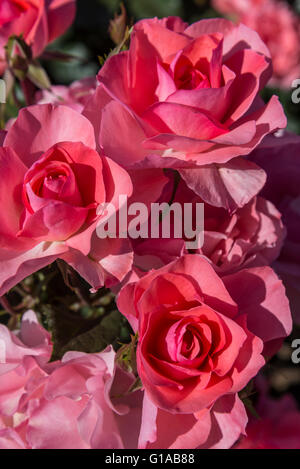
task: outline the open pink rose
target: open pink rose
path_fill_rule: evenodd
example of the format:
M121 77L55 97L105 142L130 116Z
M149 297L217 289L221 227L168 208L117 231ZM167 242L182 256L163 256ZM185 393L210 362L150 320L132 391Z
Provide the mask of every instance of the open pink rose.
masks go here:
M299 19L288 4L284 1L270 0L214 0L212 5L220 12L235 20L240 22L257 31L270 50L272 58L274 71L270 85L277 86L289 89L292 85L294 79L299 78L300 70L300 23Z
M66 29L70 26L75 16L76 4L76 0L2 0L0 7L0 74L2 74L5 68L5 52L4 48L10 36L15 35L22 35L28 45L32 46L32 50L35 57L40 55L48 44L64 33Z
M63 85L52 86L50 90L46 90L40 91L36 94L36 103L39 104L48 104L46 103L61 104L70 107L78 112L82 112L89 99L94 92L96 88L96 77L90 77L92 78L87 78L74 82L69 86L61 86Z
M104 352L90 355L82 353L70 352L63 357L62 361L47 377L41 390L40 399L33 408L29 401L27 409L29 414L26 431L26 439L32 449L121 449L123 445L116 425L113 407L109 398L109 392L114 372L114 351L110 348Z
M258 372L265 362L262 354L269 356L281 345L282 338L289 334L292 326L289 306L282 284L271 269L267 267L248 269L220 279L208 261L198 255L187 255L159 270L150 272L137 282L126 286L119 294L118 305L120 310L129 320L134 329L139 335L139 343L137 352L138 372L149 398L160 408L173 413L197 413L211 405L223 396L239 392Z
M131 37L130 49L110 58L99 72L98 78L100 85L83 112L93 123L98 143L108 156L123 166L178 168L190 187L208 203L233 209L246 203L262 189L265 179L264 172L240 156L249 154L267 134L286 126L286 119L277 97L273 96L267 106L259 99L259 91L264 87L271 75L271 63L268 49L254 31L242 25L236 26L229 21L216 19L199 21L189 27L178 18L146 19L135 25Z
M281 216L272 203L260 197L253 199L246 205L231 216L222 209L206 207L206 215L205 219L206 227L204 234L204 245L199 251L210 259L218 272L224 274L250 267L258 266L269 265L278 257L284 241L286 232L281 221Z
M177 182L171 173L169 183L165 188L159 203L168 202L172 199L172 204L179 204L183 215L185 211L185 204L192 204L193 208L191 219L188 226L192 223L194 231L199 220L196 215L197 204L204 203L204 243L202 247L197 248L197 242L193 251L204 255L209 260L220 275L228 274L246 267L269 265L278 258L286 235L286 231L281 220L281 215L272 203L260 197L255 197L242 208L237 209L235 213L231 213L222 208L214 207L206 203L187 187L184 181ZM144 270L150 270L154 267L160 267L181 256L188 248L188 238L176 239L174 227L182 226L183 235L185 228L181 217L179 218L175 210L170 239L143 239L131 240L135 254L135 265ZM151 218L148 226L151 228Z
M128 273L132 263L130 247L126 240L112 239L100 240L96 235L96 228L105 214L104 207L101 212L96 209L106 203L111 203L117 211L119 207L119 194L131 196L132 187L129 175L114 162L98 153L95 149L94 133L89 121L80 114L64 106L54 106L49 104L30 107L21 111L18 118L6 135L3 146L0 150L0 163L1 173L0 190L3 207L0 231L0 296L26 276L52 262L59 257L70 263L96 288L103 284L109 275L118 282Z
M52 351L48 333L39 325L33 311L24 314L19 337L9 332L4 326L0 326L0 345L2 352L0 364L0 449L85 449L122 448L123 444L115 420L116 411L109 398L109 394L114 374L114 351L110 348L99 354L88 354L72 352L67 353L60 362L47 364Z

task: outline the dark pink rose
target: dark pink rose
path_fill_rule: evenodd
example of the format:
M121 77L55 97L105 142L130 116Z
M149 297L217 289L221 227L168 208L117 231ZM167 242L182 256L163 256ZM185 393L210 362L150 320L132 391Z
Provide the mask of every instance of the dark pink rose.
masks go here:
M129 175L113 161L99 154L96 150L93 130L89 121L80 114L64 106L46 105L33 106L22 110L7 134L0 152L1 181L0 191L3 208L1 216L0 237L0 290L3 294L26 276L52 262L59 257L71 263L93 287L98 288L110 276L116 281L121 280L130 270L132 259L129 243L124 239L106 239L102 241L97 237L96 229L105 213L104 208L98 212L97 208L108 202L119 210L119 194L131 196L132 187Z
M294 80L300 77L300 22L298 17L285 1L269 0L214 0L213 5L217 10L257 31L262 39L268 46L271 54L274 72L270 85L277 86L290 89Z
M118 306L121 312L127 317L135 331L139 333L139 342L137 351L138 371L146 392L153 403L158 407L172 413L196 413L212 405L223 396L235 394L245 387L265 363L263 354L269 356L280 346L283 337L289 334L292 326L289 305L282 285L270 267L247 269L220 279L208 261L200 255L187 255L159 270L150 272L139 281L128 285L119 293Z
M240 156L250 153L267 134L286 126L286 120L281 105L275 95L266 106L259 98L259 92L266 84L271 75L271 66L268 49L254 31L242 25L237 26L226 20L203 20L189 26L177 18L143 20L136 24L132 33L130 49L109 59L99 73L98 78L100 85L83 112L93 123L98 143L107 155L125 167L149 167L178 168L189 186L208 203L233 209L246 203L261 189L265 181L264 172Z
M35 57L40 55L48 44L64 33L66 29L70 26L74 18L76 9L76 4L75 0L2 0L0 6L0 74L2 74L6 66L5 61L5 52L4 48L10 36L15 35L22 35L28 45L32 46L32 50Z
M0 449L106 449L110 448L121 449L123 445L115 419L118 411L113 406L109 396L115 370L115 353L111 347L99 354L88 354L68 351L60 361L49 363L53 348L48 333L40 326L34 313L30 311L23 316L20 332L13 333L0 324Z

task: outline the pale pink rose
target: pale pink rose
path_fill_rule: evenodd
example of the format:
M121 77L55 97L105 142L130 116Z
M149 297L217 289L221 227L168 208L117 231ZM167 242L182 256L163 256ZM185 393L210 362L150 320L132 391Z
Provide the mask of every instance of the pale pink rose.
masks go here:
M299 18L285 1L269 0L214 0L213 5L219 11L257 31L262 39L267 45L271 53L273 64L274 73L270 84L273 86L279 86L285 88L291 88L294 79L299 78L300 74L300 22Z
M69 86L61 86L63 85L52 86L50 90L46 90L40 91L36 94L36 104L45 104L49 103L56 104L61 104L69 107L81 113L89 99L95 91L96 87L96 78L92 77L77 81L73 83Z
M300 412L296 401L292 395L288 394L278 399L273 399L267 395L266 388L261 393L255 408L258 417L249 416L249 423L246 429L247 436L241 438L241 439L234 449L300 449ZM265 382L264 387L267 387Z
M281 215L272 203L261 197L255 197L242 208L237 209L235 213L231 213L222 208L214 207L206 203L188 188L182 179L178 184L175 176L169 175L170 180L158 202L162 203L171 201L175 204L179 204L184 215L186 209L184 204L193 204L192 220L188 220L189 224L193 221L193 230L196 225L196 204L204 203L204 245L199 250L195 247L193 251L204 255L209 260L220 275L228 274L246 267L269 265L278 258L286 235L286 231L281 220ZM184 235L184 220L175 216L175 220L171 218L172 227L171 232L171 239L131 239L135 255L135 265L147 271L164 265L181 256L187 249L187 238L177 239L175 236L174 223L177 228L182 225L182 231ZM151 230L151 217L149 223L149 233Z
M259 92L266 84L271 75L271 62L268 49L254 31L242 25L237 26L226 20L203 20L189 26L177 18L165 18L161 20L155 18L138 22L134 27L129 50L111 57L99 72L98 78L100 85L88 103L84 112L94 125L97 142L107 155L124 167L158 167L178 169L190 187L207 202L213 205L234 209L247 203L264 186L265 174L261 169L240 156L248 154L257 146L264 136L286 126L286 119L281 105L275 95L266 106L259 98Z
M42 394L38 403L28 403L28 410L29 416L26 431L26 439L32 449L122 449L123 446L115 420L115 412L109 398L109 393L114 373L114 360L115 354L111 347L104 352L97 354L89 354L70 352L64 356L61 363L50 373L45 382Z
M76 0L2 0L0 7L0 74L2 74L6 67L5 58L5 52L4 48L7 43L10 36L15 35L22 35L28 45L32 47L34 57L39 56L48 44L64 33L74 20L76 8Z
M107 239L103 241L98 238L96 232L97 226L105 216L104 203L111 203L117 212L119 208L119 194L131 196L132 188L130 177L127 172L110 159L100 155L96 150L93 128L87 119L80 114L64 106L55 106L47 104L34 106L21 110L17 119L7 133L3 146L0 150L0 166L1 170L0 191L3 209L0 218L0 296L6 292L17 283L32 273L44 267L58 258L66 260L95 288L102 286L109 277L109 282L117 282L123 279L131 268L132 256L130 245L126 239Z
M270 137L251 155L251 159L265 169L268 175L267 183L262 194L273 202L283 215L283 221L287 229L287 237L285 242L279 259L274 266L280 276L284 281L291 304L294 318L300 324L300 241L299 237L300 229L300 136L287 133L281 137Z
M121 449L123 445L115 419L116 413L120 411L113 407L109 395L115 371L115 352L110 348L99 354L89 354L70 352L63 357L62 361L48 364L52 350L48 333L39 325L33 312L29 312L24 315L19 336L12 334L5 326L0 326L0 341L1 349L6 351L0 362L0 449L97 449L108 448Z
M124 373L118 367L111 394L115 396L124 396L113 400L114 404L128 407L127 413L117 415L116 419L119 430L126 449L169 449L173 450L180 449L228 449L238 440L241 435L245 435L245 429L248 419L244 406L237 395L227 396L219 400L210 408L195 414L179 414L162 410L157 407L143 391L138 391L130 394L126 393L134 381L132 376Z
M197 413L210 406L225 395L233 395L245 387L265 363L264 356L270 356L281 345L282 339L291 333L292 324L288 301L282 284L270 267L246 269L237 273L220 278L205 257L194 255L187 255L163 268L149 273L136 283L129 284L122 289L118 298L118 308L129 320L135 332L139 334L137 354L138 371L146 392L153 403L166 411L182 413Z
M2 419L10 417L17 413L23 397L26 391L37 385L39 381L43 379L46 374L41 367L47 363L51 357L52 349L50 339L50 335L40 326L34 313L30 311L24 315L20 331L17 335L12 333L4 326L0 324L0 414Z

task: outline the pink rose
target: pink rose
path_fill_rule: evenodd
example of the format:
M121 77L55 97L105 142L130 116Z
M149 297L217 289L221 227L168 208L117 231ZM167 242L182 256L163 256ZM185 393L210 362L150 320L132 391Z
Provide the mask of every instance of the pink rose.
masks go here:
M274 73L270 84L273 86L279 86L285 88L291 88L294 79L299 78L300 70L300 49L299 45L300 37L300 20L287 3L283 1L267 0L214 0L213 5L219 11L257 31L262 39L270 49L273 63Z
M75 0L2 0L0 7L0 74L2 74L6 66L5 61L5 52L4 48L7 43L10 36L15 35L22 35L28 45L32 46L33 55L36 57L40 55L48 44L58 37L63 34L73 21L76 9L76 4Z
M234 441L236 441L241 434L245 434L245 426L247 418L244 406L237 394L221 397L212 407L193 414L182 414L170 413L155 406L145 394L143 405L142 424L139 439L139 447L142 449L159 449L163 448L176 449L229 449ZM154 426L150 427L149 422Z
M4 326L0 324L0 415L2 419L10 417L18 411L25 389L29 389L45 377L45 373L41 367L47 363L50 359L52 351L50 336L39 324L34 313L30 311L23 316L22 327L18 335L12 333Z
M0 449L85 449L122 448L123 446L115 420L116 411L108 397L114 374L114 360L115 354L111 348L99 354L88 354L72 352L67 353L60 362L45 364L50 358L52 349L47 332L39 326L34 313L30 312L24 315L19 338L0 325L0 344L6 351L0 362Z
M48 375L39 401L31 411L30 406L30 401L28 406L29 416L27 426L26 439L32 449L42 449L121 449L123 446L115 420L113 407L108 396L114 373L114 358L115 354L111 348L106 351L98 354L89 354L70 352L63 357L62 362Z
M199 21L189 27L178 18L144 20L136 24L132 33L130 49L110 58L100 71L98 77L100 85L83 112L93 123L98 144L111 159L126 167L158 167L178 169L191 188L208 203L232 209L245 204L262 189L265 179L264 172L240 156L249 154L267 134L286 126L286 120L281 105L275 95L266 106L259 98L259 92L266 84L271 74L271 66L268 49L254 31L242 25L236 26L229 21L216 19Z
M96 87L96 78L92 77L77 81L73 83L69 86L52 86L50 90L46 90L40 91L36 94L36 103L39 104L48 104L46 103L61 104L67 106L81 113L89 99L95 91Z
M246 267L269 265L279 256L285 237L286 232L281 221L281 216L272 203L260 197L253 199L246 205L231 216L222 209L218 208L207 207L205 220L204 245L200 252L210 259L218 272L224 274L239 270Z
M100 240L96 234L96 227L106 212L97 210L102 204L112 203L117 211L119 207L119 194L131 195L132 187L129 175L114 162L96 152L93 130L89 121L80 114L64 106L54 106L49 104L33 106L22 110L17 119L6 135L3 148L0 148L0 161L1 175L0 190L2 203L5 208L0 217L1 222L0 235L0 296L13 286L27 276L58 258L64 259L72 265L97 289L109 276L115 281L120 281L131 268L132 256L128 240L112 239Z
M196 413L212 405L223 396L233 394L243 389L265 363L262 353L268 356L274 352L282 342L282 338L289 334L292 326L289 306L282 284L271 269L267 267L248 269L220 279L210 264L200 255L187 255L163 268L145 275L140 281L128 285L119 293L118 304L119 310L127 317L135 331L139 333L139 343L137 353L138 371L146 392L153 403L160 408L173 413Z
M226 396L218 400L213 407L194 414L181 414L171 413L158 408L149 398L147 394L142 390L129 394L127 392L134 382L132 376L125 373L118 368L111 392L112 396L124 396L112 399L115 405L127 406L127 412L116 416L119 431L126 449L215 449L229 449L241 434L245 435L245 428L248 420L244 406L237 395Z
M292 134L286 134L281 137L269 137L251 156L251 160L263 167L268 174L268 178L267 183L263 191L263 195L272 201L283 214L283 221L287 229L287 237L285 242L279 259L276 263L275 268L282 279L284 280L291 303L294 318L299 324L300 320L300 242L299 238L300 224L300 137Z
M279 256L286 235L286 231L281 220L281 215L272 203L260 197L255 197L242 208L237 209L235 213L231 213L222 208L214 207L205 203L189 189L182 180L177 184L172 175L170 175L170 181L158 203L171 202L180 205L183 215L185 211L185 204L193 204L193 216L189 223L193 225L193 231L197 225L196 210L196 204L204 203L204 244L201 248L193 250L203 255L209 260L220 275L228 274L246 267L269 265ZM131 240L135 254L135 264L142 269L149 270L154 267L160 267L181 256L187 249L187 238L176 239L172 224L171 239L143 239ZM181 220L175 216L174 224L181 226ZM174 195L174 184L177 188ZM184 225L181 230L184 234Z

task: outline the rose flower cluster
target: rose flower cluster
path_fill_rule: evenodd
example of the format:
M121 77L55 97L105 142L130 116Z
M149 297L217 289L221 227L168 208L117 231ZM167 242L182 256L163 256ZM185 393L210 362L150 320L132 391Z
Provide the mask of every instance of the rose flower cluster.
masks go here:
M0 297L4 298L19 283L58 260L85 280L94 294L104 287L115 292L117 308L131 332L131 342L120 347L119 337L94 353L74 347L55 359L55 335L51 335L38 307L29 308L18 321L0 326L0 449L162 449L299 448L300 413L291 397L274 404L261 377L256 382L262 394L256 408L261 420L249 415L242 395L290 334L293 320L287 295L292 290L294 303L300 305L299 279L300 275L299 213L300 191L300 137L286 132L287 120L277 95L264 102L260 94L273 76L272 53L258 33L241 22L235 23L225 19L205 19L190 25L175 17L137 21L120 48L111 53L96 76L65 86L42 87L17 73L16 60L28 46L31 51L28 71L50 42L63 33L72 22L76 9L74 0L6 0L0 3L0 71L13 77L34 100L20 107L17 116L7 122L0 134ZM191 249L184 234L177 236L178 219L170 217L170 236L162 236L163 215L159 220L158 236L143 236L145 228L151 226L154 203L183 209L189 203L191 223L198 224L197 207L203 208L203 233ZM148 209L146 216L140 214L138 230L133 230L133 217L141 205ZM100 236L116 214L116 235ZM13 35L15 41L13 62L5 45ZM275 74L280 75L280 63L275 59ZM124 209L131 207L124 223Z

